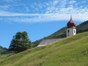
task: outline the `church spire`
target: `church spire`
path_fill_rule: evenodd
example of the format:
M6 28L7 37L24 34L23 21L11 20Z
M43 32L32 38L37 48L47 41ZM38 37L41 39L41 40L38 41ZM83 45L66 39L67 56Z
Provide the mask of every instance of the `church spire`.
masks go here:
M70 36L76 35L76 25L73 19L72 20L72 16L70 16L70 20L68 21L67 26L66 35L67 37Z
M70 15L70 20L72 20L72 15Z
M76 25L73 19L72 20L72 16L70 16L70 19L68 23L67 24L68 29L69 28L74 27L76 27Z

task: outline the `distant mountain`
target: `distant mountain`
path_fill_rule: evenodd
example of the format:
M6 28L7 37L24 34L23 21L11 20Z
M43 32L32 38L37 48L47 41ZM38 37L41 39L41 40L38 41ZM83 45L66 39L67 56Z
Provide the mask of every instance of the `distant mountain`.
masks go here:
M77 33L86 32L88 32L88 21L86 21L77 26Z
M2 47L1 45L0 48L0 54L6 50L8 49Z
M63 28L50 35L49 36L39 40L34 42L34 44L39 44L41 40L46 39L61 38L67 37L66 36L66 27L63 27ZM87 32L88 30L88 21L86 21L77 26L77 33Z
M0 54L1 54L3 50L1 46L0 47Z

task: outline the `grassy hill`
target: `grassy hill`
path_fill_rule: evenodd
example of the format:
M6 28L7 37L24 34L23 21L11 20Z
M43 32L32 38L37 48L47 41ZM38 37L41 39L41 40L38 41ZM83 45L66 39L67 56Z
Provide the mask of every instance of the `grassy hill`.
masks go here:
M39 40L35 41L34 44L39 44L41 40L46 39L58 38L62 38L66 37L66 29L68 28L64 27L63 28L50 35L49 36ZM86 21L77 26L77 33L88 32L88 21Z
M31 49L28 50L14 55L6 57L5 59L4 56L2 60L0 57L0 66L88 66L88 32L84 33L82 33L75 36L70 37L59 40L53 43L51 44L53 45L49 45L44 47L38 47Z

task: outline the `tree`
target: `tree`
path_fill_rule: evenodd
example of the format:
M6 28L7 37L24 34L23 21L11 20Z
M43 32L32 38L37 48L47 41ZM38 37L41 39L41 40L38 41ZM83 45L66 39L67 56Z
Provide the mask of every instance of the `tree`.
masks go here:
M20 52L25 50L29 48L31 48L31 44L32 44L30 40L28 38L27 32L17 32L15 36L13 38L9 47L10 52L11 51Z

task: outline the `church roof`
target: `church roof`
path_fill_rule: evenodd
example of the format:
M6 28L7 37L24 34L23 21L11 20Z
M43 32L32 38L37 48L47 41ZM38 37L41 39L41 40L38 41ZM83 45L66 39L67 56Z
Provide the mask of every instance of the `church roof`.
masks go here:
M67 28L69 28L76 27L76 25L73 19L72 20L72 16L71 18L67 24Z

